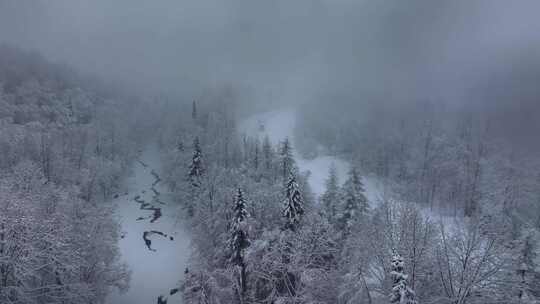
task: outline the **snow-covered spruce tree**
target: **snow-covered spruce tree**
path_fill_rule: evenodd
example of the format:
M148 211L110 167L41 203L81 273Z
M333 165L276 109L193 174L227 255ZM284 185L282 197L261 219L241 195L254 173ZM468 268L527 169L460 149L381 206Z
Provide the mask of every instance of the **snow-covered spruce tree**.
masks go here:
M260 159L260 143L258 139L257 138L254 144L255 145L254 149L253 162L253 166L256 171L259 169Z
M190 182L192 186L197 187L201 187L201 178L203 173L202 156L202 151L200 145L199 139L197 136L194 141L194 151L192 159L192 162L190 166L188 177Z
M342 222L344 230L347 231L360 216L367 213L369 209L368 201L365 195L364 186L358 173L357 169L354 167L348 172L348 178L344 184L342 189L343 195L343 200L344 204L343 209Z
M197 118L197 107L196 102L197 101L193 100L192 107L192 118L194 122Z
M326 217L330 223L335 223L340 197L339 192L340 192L338 179L336 167L333 163L329 170L329 175L326 181L326 189L321 198L322 203Z
M193 216L195 212L195 205L202 190L203 192L202 185L203 166L202 161L202 151L200 145L199 138L195 136L194 143L194 150L187 178L188 186L186 194L188 195L185 201L185 207L188 215Z
M303 201L295 175L291 171L288 181L286 185L286 197L284 202L284 206L283 215L285 218L285 228L292 231L296 231L299 224L304 213L303 205Z
M280 168L283 179L283 180L287 180L287 177L288 179L290 173L294 170L295 163L292 152L292 147L290 142L288 138L285 138L281 145L280 152Z
M393 252L391 266L391 273L390 273L392 281L392 290L390 294L390 303L407 304L417 304L414 291L409 287L407 282L408 276L404 272L404 263L403 258L394 248Z
M264 165L266 170L269 172L271 168L274 155L270 141L268 136L267 134L264 138L262 146L262 150L264 161Z
M538 258L537 250L538 246L538 242L536 238L538 232L531 229L524 229L521 237L518 241L518 246L517 269L516 273L518 276L519 283L518 298L523 303L540 303L540 271L537 264Z
M245 254L245 250L249 247L250 243L248 236L247 220L249 216L246 202L244 198L242 190L238 188L233 210L232 221L230 225L230 237L228 241L228 246L230 257L229 261L235 269L235 272L238 272L236 289L241 303L246 290L246 279L247 275L246 270L246 265L244 256Z

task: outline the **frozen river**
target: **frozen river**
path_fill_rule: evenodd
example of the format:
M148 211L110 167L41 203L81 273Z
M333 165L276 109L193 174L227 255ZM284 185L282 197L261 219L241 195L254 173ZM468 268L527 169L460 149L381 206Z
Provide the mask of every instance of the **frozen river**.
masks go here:
M122 233L123 237L119 244L123 262L128 264L132 272L130 288L127 293L121 294L115 291L108 297L107 304L143 304L158 303L157 299L160 295L170 303L181 303L181 298L179 293L171 295L171 291L178 287L178 283L183 277L190 252L190 238L183 230L181 224L177 222L178 204L171 199L166 188L161 184L159 174L161 166L157 149L152 146L143 152L133 168L133 174L128 181L128 194L124 193L113 202L117 205L117 215L121 224Z

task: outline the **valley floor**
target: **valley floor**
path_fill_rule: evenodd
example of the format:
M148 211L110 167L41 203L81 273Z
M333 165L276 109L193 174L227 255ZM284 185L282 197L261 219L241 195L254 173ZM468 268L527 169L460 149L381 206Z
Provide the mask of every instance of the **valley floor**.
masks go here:
M128 264L132 272L130 288L127 293L121 294L115 291L109 297L107 303L112 304L120 304L157 303L159 295L173 303L181 303L180 293L173 294L184 274L190 252L190 239L183 229L177 217L180 213L179 204L172 199L166 188L160 181L160 166L159 153L156 146L151 146L140 154L139 161L134 164L133 173L128 182L127 193L122 193L113 201L117 206L117 215L121 224L122 238L119 244L123 261Z
M159 177L161 164L157 147L152 146L142 152L138 161L134 164L133 173L128 182L127 193L122 193L114 202L117 206L117 215L122 227L122 238L119 244L123 261L128 264L132 272L131 284L128 292L124 294L114 292L108 299L108 304L158 303L158 297L162 296L170 303L181 303L180 294L174 292L183 277L190 253L190 238L183 229L178 217L181 212L179 203L174 201ZM291 108L254 115L240 124L240 133L261 138L267 135L274 146L287 137L294 143L295 112ZM325 191L325 183L331 164L335 165L340 181L344 181L350 166L348 162L333 156L323 155L308 160L295 152L294 156L301 171L310 171L309 183L315 195L319 196ZM368 197L373 202L377 201L380 191L375 180L364 178ZM263 131L258 127L262 121L265 126Z

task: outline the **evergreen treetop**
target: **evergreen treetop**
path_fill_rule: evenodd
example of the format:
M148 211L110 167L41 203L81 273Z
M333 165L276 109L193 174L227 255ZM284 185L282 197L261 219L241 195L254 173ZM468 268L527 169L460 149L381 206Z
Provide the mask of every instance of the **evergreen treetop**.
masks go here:
M404 272L404 263L403 258L394 248L393 250L391 266L391 270L392 290L390 296L390 303L409 304L417 304L414 291L409 287L407 282L408 276Z
M291 171L288 181L286 185L286 198L285 198L283 214L286 220L285 228L290 230L295 231L301 220L302 216L304 213L303 205L303 201L295 175Z
M194 141L194 151L192 159L192 162L190 166L189 174L189 178L193 186L198 187L200 186L200 179L203 173L202 156L202 151L200 146L199 139L197 136Z
M351 226L355 219L357 219L360 215L365 214L369 211L369 206L368 201L365 195L365 192L363 184L357 170L353 167L348 174L348 178L343 186L343 199L344 203L343 210L343 223L347 228Z
M295 163L293 155L292 148L289 138L285 138L281 145L280 154L281 169L283 178L286 181L289 176L289 175L294 169Z
M326 215L331 222L334 221L337 214L339 201L340 200L339 193L339 182L337 174L337 169L333 163L329 170L329 175L326 181L326 189L321 198L321 199Z
M242 266L244 265L244 250L249 247L250 243L248 235L247 222L249 215L247 209L247 205L242 190L238 187L233 209L233 213L230 226L231 235L229 241L230 261L233 265Z

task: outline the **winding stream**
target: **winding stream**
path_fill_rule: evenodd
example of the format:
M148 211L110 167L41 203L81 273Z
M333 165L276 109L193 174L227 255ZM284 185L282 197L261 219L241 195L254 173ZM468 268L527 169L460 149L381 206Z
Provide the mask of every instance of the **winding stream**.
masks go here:
M190 239L183 230L181 224L177 223L176 215L179 215L180 208L167 190L161 183L159 153L156 147L152 146L142 152L138 161L134 165L133 174L128 181L128 193L122 196L118 196L114 201L117 206L117 216L121 224L122 236L119 245L123 261L127 263L132 271L130 288L127 293L121 294L115 291L107 299L108 304L123 304L182 303L181 296L177 293L179 282L183 277L190 251Z

